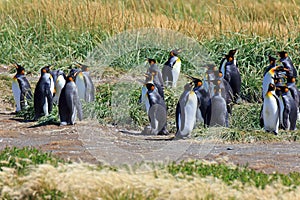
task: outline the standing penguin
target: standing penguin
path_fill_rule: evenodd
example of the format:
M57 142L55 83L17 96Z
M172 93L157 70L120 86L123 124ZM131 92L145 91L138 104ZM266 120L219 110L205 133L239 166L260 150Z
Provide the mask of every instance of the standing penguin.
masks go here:
M181 61L179 57L178 56L181 51L181 49L175 49L170 52L170 55L168 60L164 65L162 69L162 75L163 81L164 81L166 86L169 86L171 83L171 87L176 87L178 79L180 74L181 66Z
M176 126L177 130L176 134L176 138L180 138L187 137L192 131L195 125L196 121L196 113L198 108L198 104L197 97L194 91L193 90L193 82L189 83L184 86L184 91L180 97L180 98L177 104L176 111Z
M224 56L221 60L219 68L219 71L224 75L225 75L226 65L227 61L228 63L227 57L230 56L233 58L233 61L236 66L237 66L237 62L235 58L234 57L234 56L237 51L237 49L232 49L234 50L231 50L227 53L229 54L223 54Z
M54 84L54 82L51 74L50 73L50 66L46 66L41 69L41 75L38 82L37 83L34 93L34 102L35 120L39 119L39 118L44 115L46 116L50 114L48 113L51 113L53 105Z
M288 55L289 54L285 51L282 51L278 52L278 54L280 58L280 62L283 64L284 68L288 69L287 74L287 76L297 78L297 71L295 67L294 66L292 61Z
M55 87L55 93L53 99L53 103L58 104L59 97L62 89L64 86L66 82L66 77L65 73L61 70L53 70L50 72L53 78L54 83Z
M275 84L274 81L275 76L277 76L277 69L281 68L279 67L281 66L273 66L273 67L268 70L270 71L266 71L264 77L263 76L262 93L262 97L263 99L269 90L269 87L270 83Z
M18 64L14 64L15 67L17 71L15 76L13 77L12 86L12 90L14 97L14 98L16 105L16 112L18 112L25 108L27 105L27 101L31 100L32 98L31 86L30 86L29 82L25 76L25 68Z
M270 82L268 90L264 97L263 104L262 114L264 126L265 131L269 132L273 132L276 136L278 133L278 132L280 121L280 109L279 100L276 94L275 93L275 85L271 83Z
M222 65L220 71L221 71L223 75L225 80L228 81L228 82L231 87L233 91L234 99L235 103L239 103L241 100L240 96L241 88L241 77L238 66L237 62L234 57L234 56L237 51L236 49L234 50L230 50L228 54L226 56L225 54L226 63L224 60L223 63L225 62L225 64L221 64Z
M164 85L161 72L160 71L156 63L156 60L154 59L149 58L147 59L148 61L150 66L147 71L147 75L148 74L151 76L153 76L153 82L156 87L157 88L159 93L162 97L164 100Z
M76 72L75 73L71 73L67 76L66 83L60 94L59 102L58 106L61 125L71 125L75 124L76 119L76 115L78 118L81 122L83 116L82 107L79 97L76 85L74 81L75 80Z
M151 134L166 135L168 134L167 127L167 110L165 102L163 99L155 89L155 84L154 86L153 82L150 82L146 84L147 92L147 96L149 101L150 107L148 113L148 115L151 127Z
M91 102L95 100L95 89L91 76L90 77L89 67L83 64L77 62L76 65L81 69L84 83L84 92L82 92L82 95L80 90L80 96L82 100L83 95L84 93L84 97L83 99L87 102ZM76 78L76 83L80 85L82 80L80 73L77 75L80 77L79 83ZM81 87L83 86L78 86Z
M276 58L275 58L270 55L268 56L269 62L269 64L266 68L263 75L263 76L267 75L265 74L268 73L270 69L276 67Z
M285 130L296 130L297 112L297 108L296 103L291 95L290 96L289 90L287 86L281 85L283 86L277 87L276 88L276 93L278 97L279 95L279 99L281 99L283 104L282 107L279 108L282 109L281 114L281 121L280 119L281 127Z
M218 84L217 86L215 86L214 96L211 98L209 106L207 111L206 120L208 125L211 126L218 126L229 127L229 116L228 114L226 100L222 97L221 93L221 89Z
M208 91L204 88L202 80L199 79L188 75L187 77L193 81L194 85L193 90L195 93L197 97L198 106L197 113L196 117L198 121L203 121L206 126L207 124L206 120L205 122L208 107L210 102L210 95Z

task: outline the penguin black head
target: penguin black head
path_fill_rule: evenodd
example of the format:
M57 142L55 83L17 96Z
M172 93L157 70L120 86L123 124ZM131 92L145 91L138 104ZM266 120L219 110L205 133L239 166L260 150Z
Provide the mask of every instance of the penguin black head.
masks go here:
M294 77L288 76L286 80L287 80L287 83L295 83L296 82L296 78Z
M88 71L89 69L90 68L86 65L82 64L78 62L76 62L75 65L81 69L83 71Z
M156 63L156 60L151 58L147 58L148 63L151 65Z
M275 58L270 55L268 55L268 57L270 65L275 64L276 60L276 58Z
M230 50L228 54L229 56L234 57L234 56L236 53L238 49L232 49L234 50Z
M69 74L66 79L66 82L71 82L75 81L75 79L77 72L73 72L75 73L69 73Z
M280 58L284 58L288 57L288 53L285 51L280 51L279 50L278 55Z
M182 49L178 48L180 49L173 49L170 53L171 56L177 56L181 53Z
M194 87L201 87L202 85L202 80L198 79L200 78L196 78L194 77L189 75L185 75L185 76L193 81L191 83L195 84L194 85Z
M50 69L51 65L47 65L49 66L46 66L41 69L41 73L42 75L46 73L50 73Z
M274 84L270 83L268 89L268 91L274 91L276 87L275 86Z
M153 83L149 82L150 83L146 83L146 88L147 86L148 91L154 91L155 87Z
M80 71L81 73L81 69L76 69L72 68L69 73L68 76L72 75L72 76L76 77L76 76Z
M20 65L16 63L13 65L15 66L17 71L17 75L24 75L25 73L25 68Z

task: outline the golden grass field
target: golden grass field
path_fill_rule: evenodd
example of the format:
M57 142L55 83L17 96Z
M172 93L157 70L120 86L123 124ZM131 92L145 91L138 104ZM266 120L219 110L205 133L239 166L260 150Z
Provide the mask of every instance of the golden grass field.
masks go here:
M243 185L237 181L231 185L227 185L220 180L213 177L208 177L202 178L197 175L183 178L179 176L175 177L162 170L129 172L126 170L115 171L107 170L98 170L95 165L80 163L74 164L66 164L56 167L46 164L40 165L32 169L29 174L21 177L16 175L16 172L10 168L4 168L0 175L0 186L4 186L2 190L2 194L9 193L12 199L22 199L37 198L46 191L59 191L63 194L58 193L62 199L183 199L246 199L250 200L255 199L267 200L272 199L300 199L300 188L292 189L275 182L264 189L260 189L249 185Z
M61 0L54 0L50 1L44 0L28 0L23 1L14 0L10 1L1 1L0 6L1 14L0 19L3 24L8 20L14 21L16 26L20 24L30 25L46 19L48 30L52 27L72 29L82 29L87 31L91 29L101 28L112 34L121 32L128 29L133 29L143 27L151 27L172 29L183 33L198 39L217 37L221 34L230 34L233 32L249 35L257 35L265 37L275 36L281 38L294 37L300 31L299 20L300 4L299 0L273 0L259 1L245 0L241 1L231 0L217 0L207 1L191 0L185 1L181 0L167 1L152 0L110 1L92 1L88 0L84 1L72 0L65 1Z

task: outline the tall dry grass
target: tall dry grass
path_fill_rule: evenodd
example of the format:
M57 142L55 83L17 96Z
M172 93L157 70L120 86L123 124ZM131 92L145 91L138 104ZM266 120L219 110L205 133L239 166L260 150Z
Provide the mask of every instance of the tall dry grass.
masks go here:
M266 37L276 36L280 38L293 37L299 32L299 16L300 10L299 3L294 0L271 0L261 1L245 0L241 1L231 0L221 0L203 1L193 0L185 1L181 0L167 1L151 0L105 1L107 0L98 1L84 0L86 1L72 0L65 1L61 0L27 0L23 1L19 0L13 0L11 1L1 1L0 6L0 19L1 23L12 23L16 26L23 24L28 24L45 22L48 29L55 27L59 29L75 29L88 30L100 28L111 34L117 33L129 29L133 29L143 27L155 27L171 29L194 37L199 40L207 38L217 37L221 34L230 34L233 32L238 32L242 34L253 34Z
M300 191L299 187L295 189L283 186L279 183L274 183L268 186L264 189L260 189L250 185L246 185L236 182L232 185L227 185L219 179L210 177L202 178L198 176L194 176L182 178L172 176L162 170L135 172L103 170L98 170L95 165L81 164L62 164L57 167L46 164L40 165L31 169L27 175L18 177L12 168L4 168L0 173L0 181L1 197L11 199L47 199L47 196L41 196L50 191L57 194L56 199L249 199L299 199Z

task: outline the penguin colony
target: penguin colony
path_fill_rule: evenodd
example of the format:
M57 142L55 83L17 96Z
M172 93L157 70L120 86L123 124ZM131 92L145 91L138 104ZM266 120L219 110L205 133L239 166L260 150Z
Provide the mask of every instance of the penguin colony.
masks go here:
M212 64L207 64L205 75L202 80L196 77L185 75L190 81L185 86L176 106L176 132L175 136L178 138L184 138L190 135L197 122L202 122L205 127L219 126L226 127L230 127L229 120L233 105L241 102L241 77L235 55L238 49L234 49L225 54L218 67ZM41 69L41 74L35 88L34 95L32 95L31 88L29 83L25 76L25 69L18 64L13 64L17 72L13 78L12 89L16 106L16 112L20 111L28 106L28 101L33 100L35 115L34 119L37 120L42 116L46 116L50 114L54 103L58 105L61 125L73 125L77 119L82 120L82 115L81 101L90 102L94 101L95 97L95 88L86 65L76 62L78 68L70 70L68 76L61 70L51 70L51 66L46 66ZM279 129L290 130L296 130L296 121L299 116L300 94L296 84L297 72L291 60L288 56L287 52L283 51L277 53L280 58L281 65L276 65L276 59L269 55L269 65L267 66L263 75L262 94L263 101L260 114L260 125L265 131L277 134ZM170 52L170 56L160 71L155 59L148 58L149 67L145 74L140 100L145 106L150 125L143 130L152 134L163 135L168 135L167 124L167 107L165 102L164 87L176 87L180 74L181 62L179 56L182 49L175 49Z
M16 106L16 113L24 109L28 106L27 102L33 100L34 112L34 120L37 120L43 116L47 116L51 113L54 104L58 105L59 114L61 125L74 125L77 117L81 121L83 116L82 109L81 100L88 102L94 101L95 90L94 89L94 85L88 71L88 66L79 63L75 64L80 68L76 69L71 69L68 76L61 70L51 70L51 66L42 67L40 71L40 77L37 83L34 92L32 96L31 87L25 76L25 70L20 64L13 64L17 71L16 75L13 78L12 89Z
M216 126L220 126L229 127L229 116L232 110L232 105L241 101L240 97L241 85L241 78L238 67L237 62L234 57L237 50L235 49L226 54L219 67L211 64L206 66L207 70L203 81L198 78L186 75L191 81L184 86L184 90L179 99L176 108L176 126L177 130L175 134L177 138L184 138L189 136L195 126L197 121L203 122L205 127ZM150 129L150 133L156 132L160 135L167 135L166 124L165 122L166 118L163 113L168 113L167 112L164 100L164 86L169 87L175 87L179 77L181 62L179 57L180 49L175 49L170 52L170 56L168 60L164 65L161 73L158 68L155 59L148 58L149 67L145 75L146 77L141 94L140 102L144 102L149 119L150 125L143 131ZM160 109L164 112L156 117L150 116L149 112L154 105L160 105L155 109ZM159 127L162 129L157 131L157 127L153 125L152 121L159 121L162 120L164 125Z
M280 58L281 65L276 65L276 58L269 56L269 65L264 72L262 93L263 103L260 116L260 125L268 132L272 132L277 135L279 129L288 130L296 130L296 122L298 118L299 114L299 91L296 85L297 72L294 66L292 61L288 55L286 51L281 51L277 53Z

